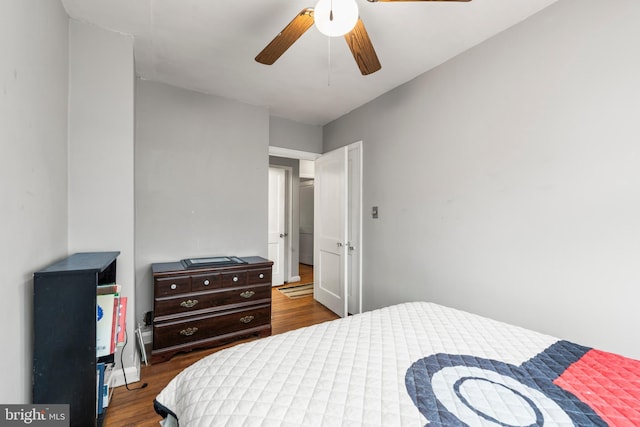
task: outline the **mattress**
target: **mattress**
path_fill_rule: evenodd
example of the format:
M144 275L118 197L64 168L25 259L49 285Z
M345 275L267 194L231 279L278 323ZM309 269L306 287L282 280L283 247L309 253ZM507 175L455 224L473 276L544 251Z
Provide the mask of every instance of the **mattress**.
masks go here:
M430 303L416 302L396 305L238 345L207 356L178 374L156 398L154 404L156 411L163 416L177 419L180 426L434 426L532 426L640 425L640 362L465 312Z

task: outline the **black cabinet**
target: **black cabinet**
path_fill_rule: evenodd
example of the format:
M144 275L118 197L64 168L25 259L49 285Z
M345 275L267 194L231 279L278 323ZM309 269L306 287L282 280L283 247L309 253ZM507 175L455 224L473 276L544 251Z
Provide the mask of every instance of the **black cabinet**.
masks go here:
M116 259L120 252L93 252L91 253L77 253L34 273L34 332L33 355L33 403L45 404L54 403L70 404L70 426L89 426L97 424L96 409L97 380L96 373L96 285L114 283L116 279Z

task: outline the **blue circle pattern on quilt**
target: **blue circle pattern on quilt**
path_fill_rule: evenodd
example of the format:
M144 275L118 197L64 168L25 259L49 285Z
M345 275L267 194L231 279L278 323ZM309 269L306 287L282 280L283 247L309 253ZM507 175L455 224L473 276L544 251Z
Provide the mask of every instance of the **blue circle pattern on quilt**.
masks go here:
M471 356L440 353L423 358L413 363L405 374L405 386L414 403L429 422L427 426L461 427L471 425L491 425L507 427L539 426L572 423L577 426L603 426L607 425L591 408L571 393L552 383L566 369L581 358L590 348L581 346L565 341L558 341L531 359L518 366L494 360ZM494 405L503 411L493 409L491 402L491 397L499 397L500 402L496 401ZM486 392L486 396L479 397L478 390ZM515 411L511 414L504 411L507 407ZM544 417L552 411L554 419Z

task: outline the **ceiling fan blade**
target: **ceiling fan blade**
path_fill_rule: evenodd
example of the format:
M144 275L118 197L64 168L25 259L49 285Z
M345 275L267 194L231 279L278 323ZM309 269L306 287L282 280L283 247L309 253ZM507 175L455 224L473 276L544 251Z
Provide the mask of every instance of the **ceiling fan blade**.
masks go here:
M354 28L348 33L344 37L363 76L364 75L371 74L381 69L381 65L367 32L361 19L359 18Z
M313 25L314 21L313 12L313 8L305 8L254 58L258 62L267 65L271 65L300 37Z
M472 0L367 0L370 2L400 2L419 1L449 1L464 2L468 2Z

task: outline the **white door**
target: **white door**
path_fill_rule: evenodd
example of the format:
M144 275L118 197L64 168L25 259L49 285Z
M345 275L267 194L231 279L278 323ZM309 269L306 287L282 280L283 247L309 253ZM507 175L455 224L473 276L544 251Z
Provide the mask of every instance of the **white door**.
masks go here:
M347 229L348 195L347 182L348 148L344 147L323 155L315 161L315 189L314 222L314 298L319 302L341 317L346 317L348 300L347 293Z
M269 167L269 202L268 225L268 258L273 261L272 274L272 286L277 286L284 283L285 241L286 234L285 229L285 169Z

